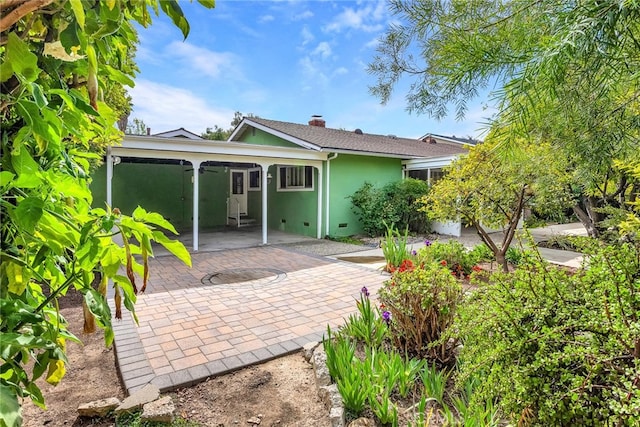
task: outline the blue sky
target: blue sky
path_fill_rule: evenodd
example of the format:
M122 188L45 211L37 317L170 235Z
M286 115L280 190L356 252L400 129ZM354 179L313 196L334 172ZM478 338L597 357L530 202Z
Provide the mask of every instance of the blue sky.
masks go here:
M184 41L179 30L164 16L155 19L151 27L139 31L140 43L136 57L140 69L135 88L129 90L135 106L130 118L142 119L155 133L182 127L198 134L215 125L228 129L235 111L270 119L306 124L313 114L323 115L328 127L352 130L358 127L367 133L390 134L413 138L429 133L448 135L481 137L488 112L482 107L483 99L472 105L464 121L456 121L453 114L447 119L437 121L425 115L410 115L406 110L405 98L409 80L400 82L390 101L385 105L368 93L368 87L375 84L375 76L368 74L366 68L373 59L378 40L394 17L388 12L385 2L375 0L353 1L347 0L245 1L217 0L215 9L205 9L197 3L180 2L191 27L190 36Z

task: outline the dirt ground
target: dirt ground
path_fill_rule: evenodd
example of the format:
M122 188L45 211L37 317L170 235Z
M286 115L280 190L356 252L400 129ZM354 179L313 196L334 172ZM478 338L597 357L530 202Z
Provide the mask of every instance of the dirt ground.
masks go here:
M329 426L328 411L318 399L311 365L306 362L300 352L222 376L210 379L203 383L171 393L177 409L175 415L203 426L220 427L250 425L247 420L261 418L260 426L271 426L322 427ZM79 296L71 295L64 303L61 312L71 325L70 330L83 341L83 345L69 343L68 348L69 365L65 376L60 384L54 387L43 381L39 384L44 394L47 407L45 412L30 401L23 402L23 427L57 426L85 426L110 427L115 425L115 418L95 419L78 417L77 408L80 404L109 397L125 398L125 394L117 373L113 350L105 348L103 335L100 330L96 334L82 335L82 310Z

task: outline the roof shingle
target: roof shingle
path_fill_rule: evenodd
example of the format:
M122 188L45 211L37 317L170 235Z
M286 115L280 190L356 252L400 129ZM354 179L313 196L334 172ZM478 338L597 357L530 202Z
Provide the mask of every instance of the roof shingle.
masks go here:
M422 158L443 157L461 154L467 151L464 145L440 140L436 137L437 142L431 143L415 139L402 138L390 135L362 134L344 130L286 122L251 117L245 119L245 124L249 125L253 122L314 145L325 151L344 151L348 152L387 155L391 155L395 157L416 158Z

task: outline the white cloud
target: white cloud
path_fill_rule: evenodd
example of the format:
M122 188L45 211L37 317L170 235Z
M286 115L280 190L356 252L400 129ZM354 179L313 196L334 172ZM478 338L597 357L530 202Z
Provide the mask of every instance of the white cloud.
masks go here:
M338 67L332 74L332 76L336 76L341 75L348 74L349 70L345 67Z
M303 12L294 16L292 19L295 21L303 20L311 18L314 16L313 12L307 10Z
M380 43L380 39L379 37L375 37L365 44L365 48L374 49L378 47Z
M274 16L272 15L264 15L260 17L258 21L260 23L267 23L275 20Z
M303 40L302 42L302 46L304 46L313 41L315 37L314 36L309 29L305 26L301 31L301 35Z
M171 55L173 61L180 66L192 70L196 70L209 77L215 78L219 77L224 73L225 77L230 75L238 77L240 73L236 66L239 59L235 54L227 52L216 52L187 43L183 42L174 42L167 46L166 52Z
M318 44L318 46L311 52L315 55L319 55L320 56L324 59L328 58L332 53L332 50L328 42L322 42Z
M328 32L339 32L350 29L360 30L366 32L373 32L383 30L383 24L382 22L385 17L386 11L384 1L377 1L376 3L370 2L366 2L364 7L356 8L344 8L342 12L334 17L333 21L324 27L324 30Z
M319 85L323 86L328 84L329 80L327 76L315 65L311 58L307 56L302 58L299 62L302 68L302 71L306 78L308 83L306 85Z
M130 117L141 119L150 128L152 133L157 133L182 127L197 134L204 132L206 128L218 125L224 128L228 126L233 118L235 111L225 108L216 108L208 105L206 100L185 89L161 84L147 80L141 79L136 81L136 86L128 92L133 98L134 109Z

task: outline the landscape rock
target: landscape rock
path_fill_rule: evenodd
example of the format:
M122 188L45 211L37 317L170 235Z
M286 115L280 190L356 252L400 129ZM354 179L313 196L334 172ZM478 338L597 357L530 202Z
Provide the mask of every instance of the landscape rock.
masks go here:
M335 383L327 386L322 386L318 387L318 395L321 400L327 409L335 406L342 406L342 398L336 384Z
M158 399L160 395L160 390L155 384L147 384L142 388L129 396L115 409L115 413L119 414L133 411L140 408L144 405Z
M248 425L249 424L254 425L259 425L261 423L261 419L258 417L253 417L247 420Z
M331 384L331 377L328 368L326 364L327 357L325 352L322 346L318 346L315 350L313 354L313 365L316 381L318 387L322 386L326 386Z
M345 415L344 408L342 407L332 407L330 412L329 414L330 422L332 427L344 427L345 423Z
M166 396L152 402L147 403L143 405L143 411L141 415L141 420L146 421L155 422L170 423L174 420L175 406L170 396Z
M375 427L375 421L369 418L363 417L361 417L351 422L348 427Z
M307 362L311 362L311 358L313 357L313 353L320 343L316 341L315 341L307 343L303 347L304 357Z
M79 406L77 410L80 416L89 417L103 417L116 408L121 404L120 400L114 397L113 397L85 403Z

